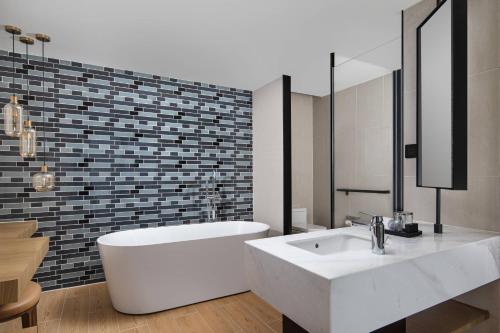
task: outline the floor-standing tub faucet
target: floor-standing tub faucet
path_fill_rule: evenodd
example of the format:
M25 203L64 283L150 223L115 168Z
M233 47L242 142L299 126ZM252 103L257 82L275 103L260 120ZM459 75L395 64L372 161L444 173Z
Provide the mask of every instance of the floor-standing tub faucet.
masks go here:
M207 206L208 222L214 222L218 220L217 213L217 205L221 202L221 198L219 194L216 190L216 173L215 170L207 181L205 194L206 192Z

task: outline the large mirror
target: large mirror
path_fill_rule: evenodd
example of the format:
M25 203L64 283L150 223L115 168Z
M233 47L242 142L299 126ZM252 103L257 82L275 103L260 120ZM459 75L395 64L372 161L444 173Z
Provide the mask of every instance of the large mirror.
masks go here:
M395 158L395 144L402 141L402 137L396 135L395 124L398 107L401 101L400 71L401 65L401 38L395 38L361 51L356 58L348 58L336 54L334 73L334 148L335 228L357 223L366 224L371 218L364 213L388 216L392 216L394 210L403 209L395 202L402 198L396 191L401 190L400 179L395 179L394 175L402 166L402 157Z
M331 55L331 94L319 96L291 93L288 101L290 118L284 123L285 132L289 128L290 150L289 162L285 162L285 179L290 179L290 197L286 196L284 229L286 233L304 232L369 223L370 214L392 216L394 211L403 211L403 146L401 53L402 37L396 36L389 40L377 43L365 50L359 50L356 57L346 57L340 53Z
M467 0L444 0L417 29L417 88L418 132L417 185L421 187L427 187L458 190L467 188Z

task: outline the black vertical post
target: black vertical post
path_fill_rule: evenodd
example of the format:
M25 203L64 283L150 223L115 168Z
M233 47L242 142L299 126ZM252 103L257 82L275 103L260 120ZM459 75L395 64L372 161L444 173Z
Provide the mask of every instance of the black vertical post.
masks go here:
M401 10L401 67L399 81L400 82L398 91L400 94L399 113L398 123L399 127L398 132L398 137L401 142L398 142L399 148L399 152L400 156L398 156L399 165L398 182L399 191L398 198L398 205L394 207L394 210L398 210L403 211L404 209L404 109L404 77L405 73L404 50L405 43L404 32L404 10Z
M331 155L330 174L331 188L330 192L331 210L331 228L333 229L335 226L335 132L334 134L335 126L334 118L335 112L335 92L334 88L335 70L335 53L331 53L330 56L330 149Z
M434 232L440 234L443 232L443 228L441 222L441 190L440 188L436 188L436 221L434 227Z
M292 153L291 140L291 77L284 74L282 78L283 94L283 222L283 233L287 235L292 233L292 162L291 158Z
M403 185L404 179L404 143L403 130L404 126L403 122L402 101L402 93L401 89L402 85L402 70L393 71L393 211L403 211L404 209Z

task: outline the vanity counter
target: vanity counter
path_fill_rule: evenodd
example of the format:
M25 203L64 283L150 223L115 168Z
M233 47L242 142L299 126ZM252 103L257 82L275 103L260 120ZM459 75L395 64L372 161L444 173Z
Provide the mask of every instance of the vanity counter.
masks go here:
M450 226L445 226L444 234L433 234L433 224L421 223L422 237L408 239L388 235L385 255L371 254L369 229L363 226L300 234L248 241L245 248L245 259L249 284L252 290L302 327L311 332L368 332L387 325L500 278L500 234L491 232ZM366 240L367 246L328 254L317 254L289 244L310 239L322 239L338 235L342 235Z

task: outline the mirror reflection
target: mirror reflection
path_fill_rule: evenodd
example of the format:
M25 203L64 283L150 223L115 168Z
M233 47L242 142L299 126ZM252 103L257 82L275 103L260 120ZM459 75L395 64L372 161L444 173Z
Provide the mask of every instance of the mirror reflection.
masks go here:
M291 133L292 167L292 229L296 232L308 231L331 228L331 186L330 182L331 148L329 143L331 138L330 111L330 95L321 97L302 94L292 93L291 98Z
M335 109L334 128L335 150L335 227L341 227L355 223L368 223L370 215L393 216L393 105L394 101L393 72L401 67L400 54L401 38L396 38L363 53L354 59L344 59L337 57L335 72Z

